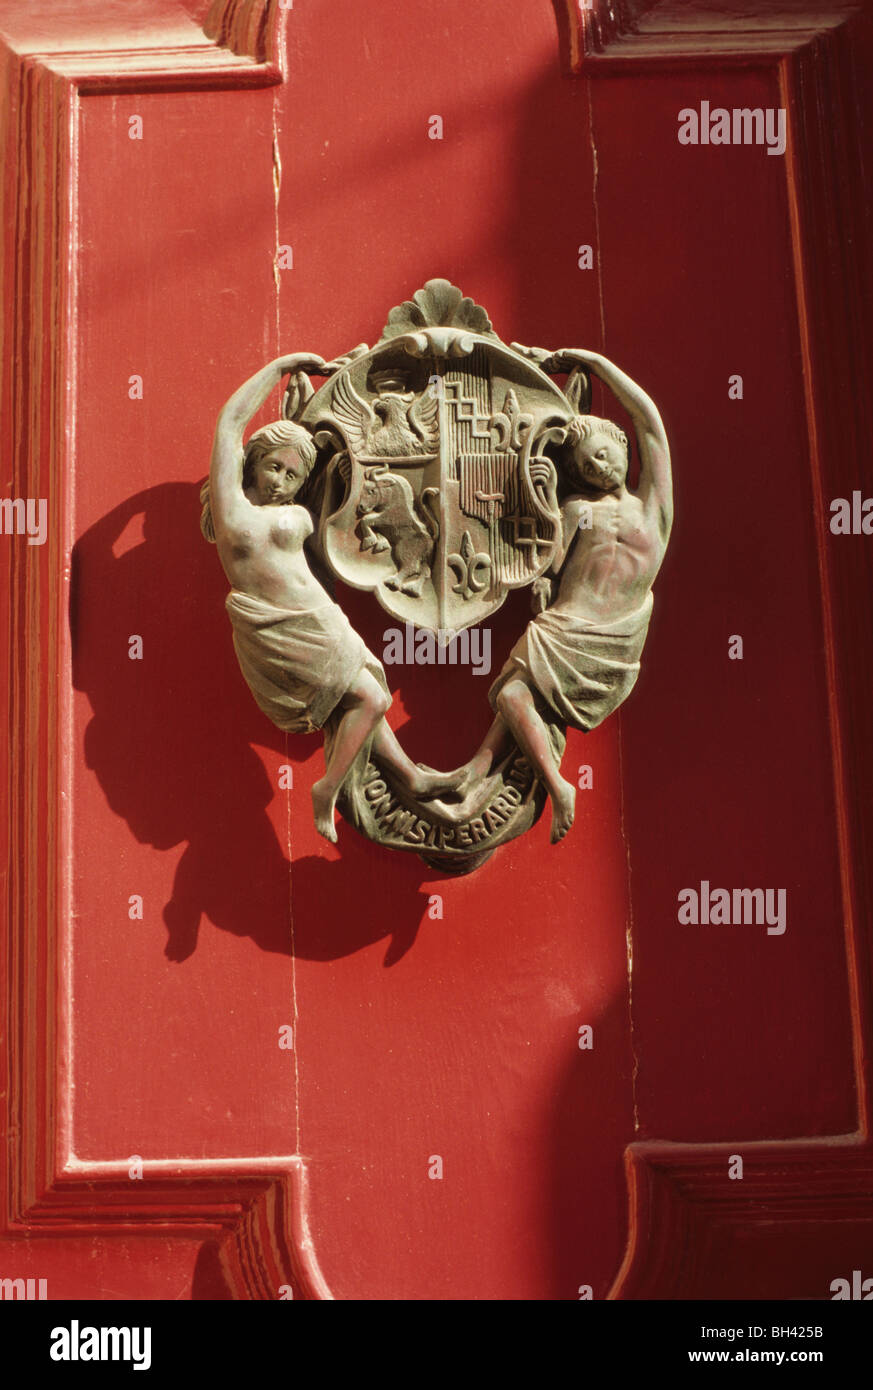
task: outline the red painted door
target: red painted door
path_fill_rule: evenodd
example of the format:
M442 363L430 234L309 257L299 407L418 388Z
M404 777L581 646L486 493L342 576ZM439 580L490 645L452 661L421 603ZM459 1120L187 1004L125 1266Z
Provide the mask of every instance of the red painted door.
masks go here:
M10 1110L3 1273L48 1279L49 1297L438 1299L829 1298L831 1279L871 1263L869 852L869 538L832 530L832 500L866 494L869 238L864 139L871 115L857 75L871 50L867 7L718 8L628 4L615 21L597 4L530 2L284 6L265 0L116 4L6 6L4 300L17 308L4 362L3 423L9 497L47 501L46 537L0 536L10 734L5 756ZM661 407L674 453L676 520L636 692L599 730L568 736L567 775L592 768L571 836L551 848L547 817L469 877L448 878L341 828L335 849L315 835L308 794L324 763L317 738L281 735L255 707L238 671L223 610L226 582L197 525L216 411L241 380L282 350L336 355L377 339L389 310L434 276L444 276L485 307L506 342L599 348L639 379ZM469 757L490 722L486 682L464 667L391 666L392 723L414 759L449 768ZM682 893L757 888L786 896L776 925L683 920ZM786 145L679 141L703 108L786 113ZM387 617L370 595L340 588L339 599L371 650L381 650ZM496 671L529 615L521 592L490 621Z

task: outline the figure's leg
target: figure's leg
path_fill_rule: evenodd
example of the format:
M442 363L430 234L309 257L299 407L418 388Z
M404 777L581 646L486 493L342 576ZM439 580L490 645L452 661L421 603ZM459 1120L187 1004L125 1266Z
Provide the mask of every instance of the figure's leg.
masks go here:
M361 550L372 550L377 554L389 548L389 543L386 537L375 532L372 527L372 523L378 519L378 513L370 512L360 517L359 522L361 529Z
M502 715L498 712L479 748L470 761L460 770L463 775L458 789L461 795L466 795L489 774L495 762L509 752L510 736L507 724Z
M413 763L402 747L387 721L383 719L376 728L372 751L388 772L394 775L411 794L423 799L456 790L461 777L461 770L450 773L442 773L435 770L425 769Z
M500 691L497 697L497 708L513 736L530 763L544 780L552 802L552 820L551 840L554 844L566 834L573 822L576 796L575 788L561 776L559 766L552 751L546 725L536 708L533 693L525 681L516 678L509 681Z
M494 763L511 750L512 741L504 719L498 714L473 758L453 773L440 775L430 768L422 767L421 771L427 776L444 778L458 799L450 803L441 802L433 808L442 819L455 823L462 823L478 815L494 794L496 787L496 777L489 776ZM433 799L447 788L439 788L430 794Z
M340 703L345 711L339 723L324 776L311 788L316 826L320 833L335 844L337 839L333 816L337 796L356 756L389 707L390 698L370 673L363 669Z
M515 745L506 723L499 713L495 718L479 749L470 761L451 775L453 779L453 787L459 799L453 803L435 802L433 808L443 820L453 823L463 823L480 814L499 788L499 774L491 774L495 764L510 753Z

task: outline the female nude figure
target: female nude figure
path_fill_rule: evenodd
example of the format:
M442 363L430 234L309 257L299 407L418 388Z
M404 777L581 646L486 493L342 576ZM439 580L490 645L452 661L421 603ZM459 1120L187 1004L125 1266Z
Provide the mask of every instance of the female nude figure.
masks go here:
M334 809L339 792L356 758L368 745L380 762L411 794L425 799L452 788L458 779L423 770L410 762L384 718L391 701L381 663L371 653L310 570L303 545L314 529L311 514L294 500L315 462L316 449L310 434L298 424L283 420L260 429L243 445L243 430L285 373L328 373L325 360L310 353L277 358L249 379L230 397L218 416L209 479L203 490L204 511L201 526L207 538L214 541L231 587L227 602L239 664L258 705L281 730L308 733L327 726L326 773L311 789L316 826L321 834L335 844Z

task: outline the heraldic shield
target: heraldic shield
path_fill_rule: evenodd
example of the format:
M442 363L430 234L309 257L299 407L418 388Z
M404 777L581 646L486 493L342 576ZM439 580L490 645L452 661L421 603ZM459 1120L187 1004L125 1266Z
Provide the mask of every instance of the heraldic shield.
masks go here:
M320 390L294 412L319 445L323 490L319 545L336 576L353 587L373 592L390 615L435 633L442 639L480 622L499 607L511 589L527 585L547 570L561 536L561 517L554 507L555 468L546 447L561 444L574 409L567 397L533 361L499 341L484 310L445 281L432 281L409 302L393 309L379 344L351 352Z

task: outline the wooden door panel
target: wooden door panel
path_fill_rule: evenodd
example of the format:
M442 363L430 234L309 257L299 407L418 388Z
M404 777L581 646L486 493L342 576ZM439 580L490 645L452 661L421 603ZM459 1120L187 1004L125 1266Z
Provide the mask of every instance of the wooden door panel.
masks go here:
M656 625L663 659L646 667L635 699L622 714L628 833L631 846L635 945L634 1028L640 1063L636 1089L641 1135L692 1140L753 1139L847 1132L855 1128L856 1102L829 721L827 663L819 586L815 498L810 470L784 162L759 147L687 147L676 141L677 111L699 104L702 89L714 107L775 108L781 100L775 73L743 72L717 76L623 76L596 85L594 124L602 166L599 205L609 348L638 377L637 354L651 356L654 398L686 401L672 434L677 476L677 514L669 564L658 581ZM704 881L727 888L770 884L786 889L786 930L781 936L754 925L693 927L677 920L677 894ZM743 376L743 399L728 399L733 374ZM642 292L646 300L645 329L632 328ZM731 636L743 638L743 660L729 659ZM640 215L627 217L629 190ZM692 376L700 390L682 391Z
M14 495L52 497L50 542L28 552L2 537L11 597L6 644L12 719L9 846L11 1153L5 1251L24 1257L13 1236L36 1233L55 1295L235 1297L470 1298L682 1297L827 1297L826 1270L869 1249L867 832L859 815L870 742L862 737L866 664L849 612L869 571L863 538L829 536L826 504L856 482L867 327L854 310L866 277L860 177L850 158L854 67L869 43L867 14L702 16L694 7L521 4L414 6L374 3L363 26L350 2L290 12L264 0L178 6L166 0L110 33L97 5L60 19L15 12L7 50L6 185L13 207L2 264L20 312L3 385ZM378 337L389 308L440 274L482 303L507 341L600 347L646 385L663 410L674 453L678 512L639 683L631 702L591 736L570 732L565 767L593 766L571 838L551 849L546 818L469 877L450 880L341 828L336 850L315 835L308 794L322 764L316 740L279 734L256 709L235 665L217 560L198 534L199 495L217 409L244 376L282 349L334 354ZM392 722L414 758L451 767L469 755L489 722L486 681L461 668L392 667ZM685 147L676 138L678 112L704 99L729 107L788 107L789 149ZM787 889L787 930L678 922L677 893L702 882ZM497 671L528 616L522 593L492 619L492 670ZM342 590L342 604L373 651L390 624L368 595ZM841 77L831 163L814 112ZM153 1254L144 1278L132 1254L147 1236ZM593 246L595 269L577 268L580 245ZM594 1049L579 1050L579 1025L593 1025ZM735 1154L745 1156L743 1183L727 1178ZM743 636L743 661L728 659L730 636ZM731 374L743 375L743 400L728 398ZM278 247L292 247L293 269L277 269ZM835 218L854 233L835 250Z

